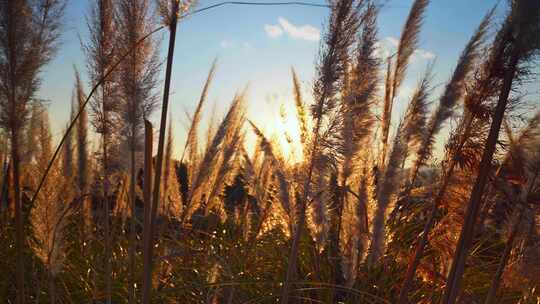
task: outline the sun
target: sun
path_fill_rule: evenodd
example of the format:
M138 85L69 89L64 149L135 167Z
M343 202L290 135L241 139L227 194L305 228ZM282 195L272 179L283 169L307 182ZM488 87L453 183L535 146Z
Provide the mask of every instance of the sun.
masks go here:
M284 96L274 97L269 109L266 110L264 116L260 113L256 113L256 122L264 132L265 136L273 142L275 150L289 163L296 163L302 161L303 157L303 148L301 138L300 126L294 101L292 97Z
M300 126L295 106L293 100L286 100L280 105L279 114L279 118L275 124L273 125L275 134L276 134L279 144L283 151L285 157L287 157L293 162L297 162L303 159L303 149L301 141Z

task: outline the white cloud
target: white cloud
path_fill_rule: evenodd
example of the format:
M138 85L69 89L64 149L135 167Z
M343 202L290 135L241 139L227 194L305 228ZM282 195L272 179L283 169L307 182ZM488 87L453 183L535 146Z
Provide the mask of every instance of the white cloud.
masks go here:
M279 16L278 21L285 32L291 37L297 39L301 39L311 41L318 41L320 38L320 30L310 25L296 26L284 18Z
M375 48L375 54L378 58L385 59L389 57L390 56L390 52L388 49L384 44L380 42L376 42L374 46Z
M435 54L432 53L428 51L421 49L416 49L414 53L422 58L427 60L431 60L435 58Z
M376 44L376 51L378 55L382 58L386 58L390 55L395 53L399 44L399 40L394 37L386 37ZM436 56L435 54L427 50L423 49L416 49L413 53L412 58L411 56L411 61L415 61L418 59L429 60L433 60Z
M283 17L278 17L278 24L274 25L264 25L264 29L267 35L272 38L277 38L285 34L294 39L300 39L310 41L318 41L320 38L320 30L317 28L310 25L305 25L299 26L295 25Z
M235 43L231 41L227 40L224 40L220 42L220 46L225 49L231 48L235 46Z
M396 97L398 100L403 101L399 103L402 105L406 105L410 101L413 96L415 92L415 88L410 86L406 84L405 84L400 87L400 88ZM400 109L398 110L405 111L405 109L404 109Z
M387 37L386 36L385 41L389 43L392 47L397 48L399 43L399 40L393 37Z
M242 49L245 51L251 51L255 49L253 45L251 43L247 42L243 42L242 45Z
M279 25L269 25L267 24L263 26L268 36L272 38L276 38L282 35L283 33L283 31Z

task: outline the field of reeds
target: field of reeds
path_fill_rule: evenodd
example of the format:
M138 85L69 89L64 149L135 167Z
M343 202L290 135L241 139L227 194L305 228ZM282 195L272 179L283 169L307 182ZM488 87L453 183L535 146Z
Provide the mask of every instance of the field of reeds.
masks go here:
M290 75L303 158L292 162L279 142L268 136L246 115L247 91L237 92L224 116L205 123L203 116L217 63L211 64L184 142L176 142L170 127L169 96L175 52L176 28L183 18L208 8L183 0L93 0L87 18L89 37L83 44L89 82L86 86L75 68L71 118L59 136L54 138L46 105L40 101L41 72L57 54L63 29L64 0L1 0L0 5L0 156L0 303L478 303L540 303L540 112L524 112L528 85L536 80L540 47L540 2L536 0L508 0L478 18L477 26L461 54L440 94L434 94L433 63L427 67L402 115L394 109L412 57L418 45L429 0L415 0L403 25L396 53L380 58L377 18L386 1L368 0L327 0L328 13L312 85L307 89L292 67ZM158 43L169 45L164 59L158 51ZM180 146L181 158L173 159L174 146ZM90 132L97 134L98 145L91 145ZM249 145L246 136L256 136L256 146ZM163 42L155 36L157 32L165 33ZM436 138L447 139L439 148ZM159 120L149 121L153 112ZM204 133L202 123L211 126Z

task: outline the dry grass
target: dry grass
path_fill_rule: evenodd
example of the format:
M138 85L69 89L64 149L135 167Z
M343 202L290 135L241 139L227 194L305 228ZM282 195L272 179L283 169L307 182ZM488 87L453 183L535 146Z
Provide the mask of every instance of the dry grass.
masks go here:
M86 97L77 73L72 119L57 149L53 149L46 108L36 102L31 108L27 100L16 106L0 95L1 133L0 157L11 162L2 176L2 206L1 210L0 271L18 280L0 280L0 298L38 301L47 295L49 302L136 302L141 294L143 303L273 303L280 297L282 303L394 303L471 302L532 303L538 299L538 266L533 257L538 250L538 224L540 119L538 113L523 127L515 117L538 53L540 7L532 0L514 0L502 25L492 25L496 10L488 11L464 49L451 76L432 109L430 103L434 66L429 64L395 129L391 124L396 96L407 77L407 68L412 55L419 46L422 24L429 0L414 0L395 54L388 58L378 58L378 15L383 6L372 0L333 0L316 67L315 80L308 95L301 88L302 81L292 68L293 98L303 159L290 162L278 140L268 136L247 117L248 88L236 94L222 119L213 113L207 134L201 134L204 110L217 67L213 62L190 122L180 162L174 159L175 140L168 105L177 19L193 7L192 1L159 1L163 26L151 32L154 20L149 1L96 1L92 36L85 53L95 68L90 71L93 88ZM147 118L158 105L154 88L160 84L156 40L147 38L163 27L171 31L160 126L156 158L153 154L153 130ZM432 161L435 140L448 135L442 162ZM89 117L102 143L95 152L88 142ZM52 35L51 46L59 33L58 23L50 23ZM3 2L0 13L4 21L12 11ZM256 147L249 147L246 138L250 132L256 136ZM458 120L447 135L444 125L454 117ZM117 18L103 12L103 7L115 6ZM19 289L23 284L37 286L25 294ZM44 65L53 53L52 47L39 62ZM19 116L7 120L16 108L28 121ZM129 167L117 160L129 155ZM6 47L15 43L0 36ZM498 136L504 120L505 136ZM9 65L9 58L0 56L3 64ZM53 162L61 150L61 163ZM112 107L112 97L122 102ZM12 79L0 76L3 85ZM110 262L102 267L103 256ZM20 273L23 263L28 271ZM38 56L29 49L28 56Z

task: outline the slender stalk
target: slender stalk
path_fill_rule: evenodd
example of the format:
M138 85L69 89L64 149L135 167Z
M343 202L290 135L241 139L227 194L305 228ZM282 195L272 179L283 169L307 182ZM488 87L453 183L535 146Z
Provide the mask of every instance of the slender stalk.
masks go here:
M105 268L105 279L106 283L105 292L106 303L111 304L112 274L112 265L111 260L112 244L110 227L109 174L109 141L112 136L109 132L114 130L108 126L112 124L110 113L113 109L111 94L111 84L113 80L107 80L101 87L100 96L95 96L92 105L94 114L93 123L97 133L101 134L102 150L102 164L101 168L103 176L102 192L103 194L103 213L105 250L104 260ZM103 77L114 60L115 52L113 42L117 38L113 29L114 23L114 6L111 0L94 0L88 23L88 29L90 34L89 41L84 47L87 55L87 62L89 69L89 75L93 83ZM69 156L69 143L67 143L66 156ZM67 163L68 167L71 157L68 157ZM73 119L73 110L71 116Z
M112 268L111 257L112 245L110 227L110 204L108 196L109 194L108 186L109 188L108 169L108 158L107 143L106 118L104 117L105 122L102 136L103 144L103 186L104 202L104 206L105 236L105 264L106 286L106 296L107 304L111 304L112 278ZM103 110L103 115L106 116L107 111ZM104 108L106 103L103 103Z
M153 140L153 129L150 122L146 120L145 123L145 139L144 162L144 181L143 186L144 208L143 244L143 254L144 264L143 273L146 274L151 272L149 256L150 236L151 210L152 208L151 198L152 188L152 162ZM146 289L143 289L143 303L147 298Z
M485 304L490 304L495 303L495 299L500 282L505 269L509 259L513 247L514 241L516 237L519 230L519 226L523 217L523 212L520 210L517 218L514 224L510 235L507 241L496 272L492 280L488 294L486 298Z
M442 303L445 304L452 304L456 302L460 285L464 271L466 259L473 241L475 224L481 204L481 201L488 178L502 122L508 102L508 99L519 60L519 54L516 48L512 52L508 68L505 72L501 90L495 111L479 169L479 173L472 191L465 215L465 220L461 232L449 275Z
M343 186L347 184L345 179L340 187L339 185L337 190L338 196L335 203L336 203L334 214L332 216L332 226L330 230L330 240L329 257L332 261L333 275L332 283L337 286L341 286L345 284L344 271L342 268L342 254L340 250L340 243L344 208L346 197L346 193ZM344 301L345 294L342 289L337 289L332 292L331 297L333 303Z
M136 221L136 196L135 192L136 182L136 171L135 164L136 166L135 158L136 150L135 152L136 129L134 124L132 124L131 132L130 155L130 183L129 198L131 214L129 234L128 263L129 272L128 289L128 303L135 303L135 292L134 288L135 278L135 267L136 235L135 231L136 227L135 223Z
M47 270L48 276L49 294L50 303L53 304L57 303L56 302L56 293L55 278L51 270L50 271L51 266L49 264L48 268L48 272Z
M518 213L510 234L507 241L496 272L492 280L488 294L486 298L485 304L495 303L495 299L500 282L505 269L511 254L516 236L519 231L519 226L523 220L524 214L525 209L520 209L516 212ZM527 197L530 194L540 174L540 172L536 172L530 181L527 193ZM516 202L510 202L514 205L516 205Z
M312 150L310 158L310 163L306 180L304 186L304 190L302 198L299 202L299 216L296 228L293 232L294 236L289 255L287 272L282 292L281 303L288 303L289 299L289 291L291 287L291 283L294 278L296 269L297 257L302 230L305 225L306 219L306 213L307 201L310 192L309 189L312 179L314 168L316 155L319 144L319 136L321 124L321 120L318 118L315 130L315 136Z
M152 253L154 241L153 236L155 229L158 206L160 194L161 173L163 161L165 140L165 132L166 126L170 87L174 50L178 17L179 3L178 1L173 1L172 18L169 27L170 32L166 71L162 108L157 156L153 194L150 227L150 236L148 251L148 255L145 267L150 270L144 273L143 282L143 299L142 303L146 304L150 303L151 293L152 263Z
M416 246L414 253L410 258L406 274L401 287L397 304L403 304L407 303L407 295L412 286L414 276L419 265L425 249L429 240L429 234L434 226L435 220L439 205L441 204L449 184L457 163L457 157L462 149L471 131L473 116L469 116L464 129L464 134L462 134L459 144L445 173L439 189L430 209L428 219L425 223L421 237Z
M379 164L382 169L386 161L386 156L388 148L388 142L389 130L391 121L392 107L392 70L393 66L392 64L393 60L393 56L389 56L387 59L387 67L385 81L385 90L383 107L382 116L381 123L382 121L382 126L381 143L382 149L380 157Z
M16 300L17 304L24 304L24 274L23 251L24 238L22 220L22 212L20 188L20 179L21 181L20 171L19 135L18 131L14 129L12 132L12 144L11 155L13 163L14 196L15 207L16 245L16 252L17 256L16 263L16 285L17 289Z
M11 164L6 156L5 160L3 162L3 171L2 184L0 196L0 212L1 220L0 218L1 223L0 227L3 229L5 226L6 219L9 211L7 200L8 202L9 182L10 180ZM2 229L0 232L4 233Z

